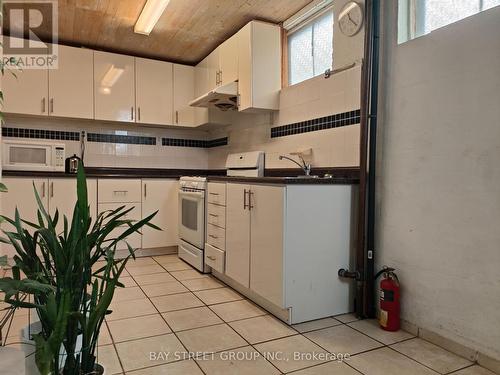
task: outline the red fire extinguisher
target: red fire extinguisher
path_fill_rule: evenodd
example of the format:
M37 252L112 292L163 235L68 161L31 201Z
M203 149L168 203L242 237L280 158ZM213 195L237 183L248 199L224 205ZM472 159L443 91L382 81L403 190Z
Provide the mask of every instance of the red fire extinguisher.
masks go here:
M394 271L396 269L384 266L383 269L376 274L375 279L379 277L382 273L383 276L380 282L380 311L379 324L384 330L391 331L396 331L400 329L400 286L398 278Z

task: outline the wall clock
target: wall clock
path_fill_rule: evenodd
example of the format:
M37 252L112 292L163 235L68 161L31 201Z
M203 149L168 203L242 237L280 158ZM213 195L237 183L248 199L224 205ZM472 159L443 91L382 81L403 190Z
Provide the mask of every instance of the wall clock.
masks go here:
M361 28L363 24L363 10L360 4L353 1L350 1L344 6L339 14L338 19L339 27L342 33L347 36L351 37L357 34Z

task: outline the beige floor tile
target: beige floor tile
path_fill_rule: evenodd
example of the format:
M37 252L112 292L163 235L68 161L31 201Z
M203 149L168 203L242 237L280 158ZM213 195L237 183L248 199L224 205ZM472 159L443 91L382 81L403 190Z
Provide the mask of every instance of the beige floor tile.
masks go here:
M187 263L181 260L179 260L175 262L171 262L162 264L163 268L164 268L168 271L175 271L188 270L192 270L193 268Z
M153 259L160 264L176 263L176 262L180 261L180 259L177 254L172 254L170 255L165 255L157 256L153 256Z
M348 323L353 322L359 320L359 318L353 313L346 313L348 314L343 314L332 317L343 323Z
M123 372L115 349L113 345L104 346L98 347L97 352L97 363L98 363L105 367L106 374L119 374Z
M108 322L108 325L115 343L120 342L139 339L153 336L162 335L172 332L160 315L159 313L154 315L150 315Z
M137 267L149 265L156 265L157 263L153 258L149 257L138 257L134 260L135 259L130 259L127 264L126 268L133 267Z
M128 301L147 298L146 297L146 296L139 287L135 286L137 287L122 288L118 288L116 289L113 297L113 301L117 302L124 301Z
M345 325L341 325L332 327L303 334L307 337L325 349L332 353L348 353L351 355L382 346L381 344Z
M284 373L309 367L324 362L328 359L328 354L324 350L301 335L296 335L256 345L254 347L279 369ZM300 352L300 357L295 354Z
M394 349L442 374L448 373L471 365L473 363L433 344L418 338L413 339L398 343L391 346Z
M221 324L219 325L211 326L180 332L176 334L187 349L192 352L215 352L224 350L233 349L247 345L245 341L226 324Z
M225 321L228 322L248 318L267 314L266 312L247 300L240 300L242 301L237 301L214 305L213 304L210 308Z
M165 312L196 307L203 306L203 304L194 294L190 293L182 293L178 294L175 294L157 297L151 298L151 300L160 312Z
M174 271L170 273L175 278L180 281L192 279L201 278L205 277L205 275L195 270L191 269L190 270Z
M8 339L5 346L8 347L12 347L24 352L25 357L29 356L35 353L36 349L36 348L35 344L31 343L30 344L17 342L18 343L9 343Z
M124 276L126 277L120 277L119 280L124 286L126 288L137 286L137 284L132 277L128 276Z
M109 316L108 314L106 318L107 322L116 320L140 316L149 315L157 313L157 311L151 302L147 299L141 299L141 300L114 302L111 304L110 309L112 312Z
M182 282L189 290L193 291L197 291L209 289L213 289L220 288L224 287L224 284L223 284L214 278L209 276L203 278L191 279L182 281Z
M194 360L184 360L182 361L176 362L148 368L131 372L127 372L127 374L134 375L203 375L203 373L196 364Z
M98 341L98 346L102 346L111 344L112 343L112 339L105 321L103 323L100 330Z
M338 361L335 361L322 364L302 370L296 371L298 372L293 372L293 375L360 375L361 373L342 362Z
M141 286L145 294L149 297L155 297L172 294L180 293L184 292L188 292L188 289L179 282L177 281L172 281L164 283L156 284L150 284Z
M293 328L302 333L303 332L308 332L314 330L326 328L342 324L342 323L333 318L323 318L325 319L320 319L302 323L293 325Z
M491 371L481 367L477 365L475 365L459 371L453 373L453 375L495 375L495 373Z
M274 317L270 315L266 315L248 319L240 320L228 324L234 329L250 343L253 344L260 342L272 340L296 334L296 331L291 328Z
M147 275L151 274L162 273L166 272L161 266L157 264L140 266L128 267L127 265L127 270L131 276Z
M357 355L350 358L349 365L366 375L386 375L390 374L405 375L427 375L436 374L438 373L416 362L389 348L385 347Z
M195 295L208 305L234 301L245 299L241 295L229 288L217 288L219 289L204 290L195 292Z
M280 374L280 372L274 367L259 353L250 347L249 346L242 348L224 352L217 354L212 358L198 359L197 361L207 375L263 375L269 375Z
M400 341L411 338L415 336L405 331L401 330L394 332L386 331L380 328L378 321L374 319L361 320L347 324L355 329L360 331L376 340L377 340L387 345L393 344Z
M134 276L134 280L138 283L137 284L141 286L146 285L162 283L167 282L171 282L176 281L169 273L165 272L161 273L145 275L139 275Z
M20 337L21 331L23 329L28 326L29 322L29 320L28 315L24 315L18 316L16 311L13 318L11 318L11 321L8 325L7 323L8 331L7 337Z
M146 367L175 361L177 356L185 351L182 345L173 333L165 335L158 336L137 340L124 342L116 344L116 347L125 371L137 369L141 369ZM161 353L161 357L157 354Z
M197 328L212 325L223 323L223 321L207 307L197 307L199 308L194 308L176 311L167 312L162 314L169 325L174 331L178 331Z

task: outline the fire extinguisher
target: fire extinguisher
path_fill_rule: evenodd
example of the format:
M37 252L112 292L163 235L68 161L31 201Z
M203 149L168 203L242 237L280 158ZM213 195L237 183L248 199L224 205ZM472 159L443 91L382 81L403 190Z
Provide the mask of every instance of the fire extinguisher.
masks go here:
M386 266L374 276L376 280L381 274L384 274L380 282L380 312L379 323L382 328L387 331L398 331L400 328L400 284L397 275L394 273L395 269Z

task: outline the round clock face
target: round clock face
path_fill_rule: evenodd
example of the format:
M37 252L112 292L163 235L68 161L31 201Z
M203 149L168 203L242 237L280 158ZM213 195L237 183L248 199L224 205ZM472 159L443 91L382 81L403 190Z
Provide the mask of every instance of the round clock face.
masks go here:
M363 22L363 11L360 5L353 1L347 3L339 14L338 21L341 32L347 36L353 36L361 29Z

